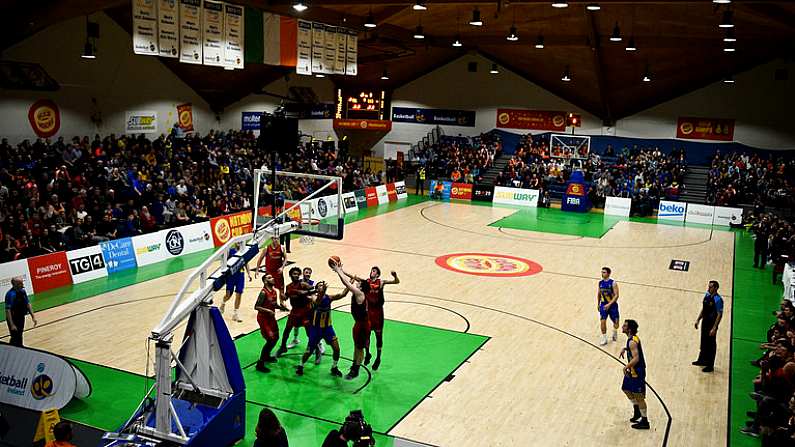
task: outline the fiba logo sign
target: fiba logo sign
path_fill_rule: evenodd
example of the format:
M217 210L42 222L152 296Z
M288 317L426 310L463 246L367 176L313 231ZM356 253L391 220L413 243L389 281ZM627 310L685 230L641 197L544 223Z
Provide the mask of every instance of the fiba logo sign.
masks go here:
M174 256L179 255L183 251L184 247L184 239L182 235L178 230L172 230L167 233L165 241L166 247L169 253Z
M567 204L572 205L579 206L580 204L581 203L579 198L575 197L567 197Z

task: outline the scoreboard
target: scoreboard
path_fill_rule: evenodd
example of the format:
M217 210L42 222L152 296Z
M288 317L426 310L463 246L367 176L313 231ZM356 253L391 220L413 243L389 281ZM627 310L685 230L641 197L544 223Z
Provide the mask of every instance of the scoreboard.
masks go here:
M386 91L378 89L371 89L361 88L359 89L337 89L336 106L336 110L335 117L339 119L354 119L385 120L384 116L389 113L389 102L387 96Z

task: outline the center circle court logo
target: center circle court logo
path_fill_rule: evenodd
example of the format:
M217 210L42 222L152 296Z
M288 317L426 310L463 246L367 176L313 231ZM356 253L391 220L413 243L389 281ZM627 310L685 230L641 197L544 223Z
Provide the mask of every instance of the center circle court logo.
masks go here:
M167 233L165 241L166 243L166 247L170 254L175 256L180 254L184 248L184 239L180 232L176 230L172 230Z
M51 378L45 374L41 374L33 379L31 387L31 394L35 400L42 400L48 397L52 394L53 390L53 382Z
M482 253L456 253L438 257L435 261L438 266L455 272L478 276L503 277L517 277L534 275L541 272L543 269L541 265L527 259L505 255Z

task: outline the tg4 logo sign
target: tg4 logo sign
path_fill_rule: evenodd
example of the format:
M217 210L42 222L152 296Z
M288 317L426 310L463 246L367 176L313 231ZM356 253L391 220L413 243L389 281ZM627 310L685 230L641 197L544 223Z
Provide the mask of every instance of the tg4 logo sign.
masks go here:
M101 253L96 253L90 255L76 258L69 260L69 263L72 275L77 275L87 273L96 270L105 268L105 264L104 259Z

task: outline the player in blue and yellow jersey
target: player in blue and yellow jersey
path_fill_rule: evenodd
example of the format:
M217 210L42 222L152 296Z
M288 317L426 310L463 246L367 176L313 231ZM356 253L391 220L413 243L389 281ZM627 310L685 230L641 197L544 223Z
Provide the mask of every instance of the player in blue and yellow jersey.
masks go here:
M650 429L647 417L647 405L645 400L646 388L646 363L640 339L637 335L638 331L638 323L634 320L626 319L622 327L622 332L628 336L626 347L620 352L620 358L623 358L626 352L628 362L623 370L624 376L622 386L622 390L633 405L634 412L630 422L634 422L631 427L635 429Z
M302 375L304 365L312 354L318 349L319 342L323 340L332 347L333 355L333 363L330 371L333 376L341 377L342 373L337 367L340 355L340 350L338 339L332 326L331 313L331 303L346 296L348 292L347 287L343 292L333 295L327 295L327 286L325 282L321 281L314 286L315 293L311 299L312 310L309 331L309 342L301 360L301 364L296 367L296 375Z
M228 276L226 280L226 293L220 307L220 312L224 313L226 303L231 297L233 293L235 294L234 309L232 320L238 322L244 321L239 317L238 312L241 303L241 299L245 286L245 277L243 271L241 270ZM235 256L242 247L242 243L236 243L230 248L228 256L230 257ZM250 282L252 279L247 262L243 266Z
M620 319L618 306L619 290L617 282L610 278L611 270L609 267L602 267L601 274L602 279L599 281L597 295L597 307L600 315L601 337L600 345L605 345L608 343L606 321L609 316L614 326L612 337L613 341L617 341L617 333Z

